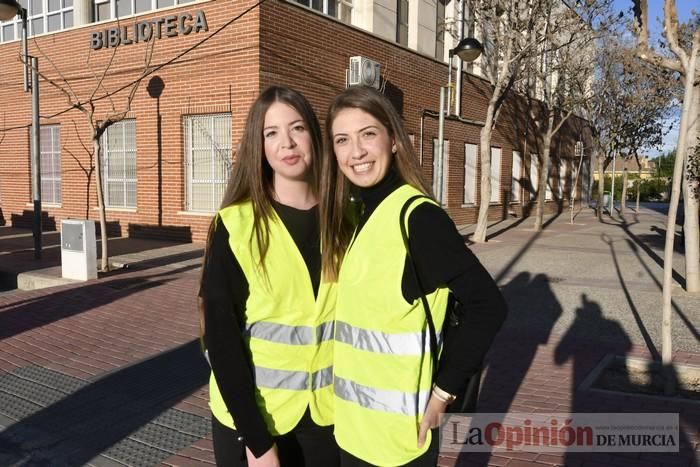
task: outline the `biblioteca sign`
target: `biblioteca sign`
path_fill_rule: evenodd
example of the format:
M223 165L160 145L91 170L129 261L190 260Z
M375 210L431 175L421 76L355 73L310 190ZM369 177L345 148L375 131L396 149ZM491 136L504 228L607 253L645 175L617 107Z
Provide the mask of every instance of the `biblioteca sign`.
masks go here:
M187 35L193 32L208 31L207 21L203 9L193 13L185 12L151 19L136 21L129 25L121 25L101 31L92 32L90 42L91 49L96 50L103 48L110 48L158 39L165 37L174 37L180 35Z

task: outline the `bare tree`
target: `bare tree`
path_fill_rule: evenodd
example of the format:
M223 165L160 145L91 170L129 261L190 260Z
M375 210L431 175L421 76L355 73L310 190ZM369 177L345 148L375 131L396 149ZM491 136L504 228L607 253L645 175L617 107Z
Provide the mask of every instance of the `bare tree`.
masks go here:
M695 156L700 126L698 119L700 112L700 71L698 67L698 55L700 51L700 24L696 24L691 39L682 40L675 0L664 0L664 25L663 34L673 56L663 56L649 47L648 5L646 0L634 0L634 12L638 22L636 30L638 56L656 66L678 72L684 84L684 92L678 140L667 225L664 253L664 269L662 323L662 363L667 372L665 390L668 394L674 390L672 377L670 373L672 360L671 305L673 258L673 248L678 204L680 196L680 185L683 184L685 221L686 289L690 292L700 292L700 253L698 233L698 202L694 195L694 186L698 181L691 181L683 176L684 166Z
M541 15L543 0L529 0L522 2L504 2L500 0L470 0L469 6L474 22L482 28L481 33L485 51L482 61L483 74L492 86L492 93L489 100L484 124L480 133L480 203L477 224L472 239L476 242L485 242L489 207L491 200L491 156L490 151L492 134L507 96L520 74L522 60L538 49L533 32L536 26L536 18Z
M90 127L92 148L91 160L95 162L89 168L81 167L89 176L87 181L89 185L92 172L96 175L96 193L99 211L101 246L101 271L106 272L110 269L109 261L107 225L104 197L104 184L102 178L103 157L102 148L102 136L110 126L125 119L130 111L133 100L142 81L151 71L150 67L155 40L148 41L144 45L144 55L143 66L138 76L127 86L119 90L125 93L126 97L118 98L114 92L110 92L106 89L105 80L112 65L116 54L119 48L113 48L111 56L101 71L96 71L91 63L91 53L87 58L86 67L94 79L94 84L91 88L88 95L83 99L75 92L69 81L48 55L42 52L35 38L34 44L44 60L50 64L54 76L49 76L44 73L40 73L41 78L60 92L66 97L70 108L81 111ZM109 107L106 111L102 109L98 110L98 101L108 99Z
M595 32L577 11L556 0L547 2L537 33L541 35L541 53L527 61L525 73L531 83L527 88L530 116L542 141L542 149L539 161L537 203L534 226L535 230L541 230L543 224L547 187L551 179L550 167L552 142L554 137L567 121L592 95L591 85L595 59L594 46Z

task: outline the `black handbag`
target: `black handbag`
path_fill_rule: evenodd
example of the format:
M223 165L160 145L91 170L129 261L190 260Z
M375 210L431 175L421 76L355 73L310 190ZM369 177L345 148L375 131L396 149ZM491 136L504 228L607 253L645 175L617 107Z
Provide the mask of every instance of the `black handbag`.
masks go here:
M400 228L408 259L417 282L426 316L429 332L430 346L433 363L433 381L435 378L438 366L438 350L437 335L431 311L426 297L426 293L411 254L405 220L406 212L414 201L421 198L432 199L424 195L415 195L407 200L400 211ZM456 399L447 407L446 412L453 413L472 413L476 412L481 377L483 368L479 368L477 372L466 380L463 391L459 392ZM446 315L442 330L443 339L446 343L451 330L462 325L466 311L460 303L450 293Z

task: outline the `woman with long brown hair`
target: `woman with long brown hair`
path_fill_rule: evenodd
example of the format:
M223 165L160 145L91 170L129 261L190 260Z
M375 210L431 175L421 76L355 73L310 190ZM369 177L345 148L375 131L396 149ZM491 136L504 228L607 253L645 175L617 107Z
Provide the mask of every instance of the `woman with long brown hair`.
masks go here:
M321 147L320 127L311 106L301 94L286 87L271 87L262 92L251 107L231 178L219 211L212 222L208 239L199 294L203 312L203 341L212 369L210 388L214 450L218 466L332 466L338 464L338 451L332 435L332 316L335 303L334 287L321 280L321 267L318 205Z
M438 453L437 426L440 415L464 388L469 377L475 374L505 317L506 305L495 282L469 249L446 213L431 197L401 119L387 98L370 88L356 87L345 90L332 102L326 120L327 154L324 160L321 210L324 277L337 282L334 363L335 438L341 449L341 466L436 466ZM466 311L459 326L446 335L442 346L428 337L431 313L434 330L443 329L450 292ZM407 231L408 254L401 227ZM422 296L430 306L425 310Z

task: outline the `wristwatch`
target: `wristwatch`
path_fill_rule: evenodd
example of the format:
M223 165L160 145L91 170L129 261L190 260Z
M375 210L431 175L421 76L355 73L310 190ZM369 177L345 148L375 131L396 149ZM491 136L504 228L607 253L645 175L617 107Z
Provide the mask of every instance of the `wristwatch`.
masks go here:
M434 384L432 393L439 400L448 404L452 403L456 400L456 396L445 391L440 388Z

